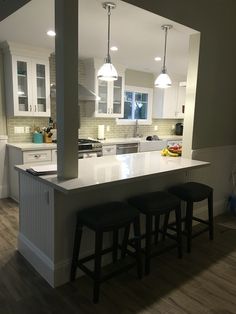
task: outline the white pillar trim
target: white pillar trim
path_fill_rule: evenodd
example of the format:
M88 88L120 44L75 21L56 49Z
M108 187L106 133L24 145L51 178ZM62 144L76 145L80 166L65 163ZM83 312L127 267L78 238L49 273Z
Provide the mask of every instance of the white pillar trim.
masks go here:
M57 157L58 177L62 179L69 179L78 177L78 92L78 0L55 0L55 24L56 38L55 42L56 70L56 85L57 91L56 96L57 118Z

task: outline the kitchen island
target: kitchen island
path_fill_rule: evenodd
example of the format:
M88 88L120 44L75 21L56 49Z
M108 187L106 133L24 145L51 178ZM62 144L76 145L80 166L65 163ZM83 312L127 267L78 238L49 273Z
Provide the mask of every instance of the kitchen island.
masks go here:
M18 241L18 250L53 287L58 286L68 281L72 254L74 231L77 211L93 205L111 201L124 200L132 196L168 187L174 184L188 180L190 172L196 169L208 166L209 162L196 161L179 157L173 158L160 156L160 152L141 153L115 156L108 156L79 160L79 177L71 180L59 180L56 175L34 176L26 171L29 165L20 166L16 167L19 173L20 191L20 223ZM82 254L87 255L93 250L93 233L86 230L84 238L84 244L81 250ZM105 246L111 241L108 233L105 239Z

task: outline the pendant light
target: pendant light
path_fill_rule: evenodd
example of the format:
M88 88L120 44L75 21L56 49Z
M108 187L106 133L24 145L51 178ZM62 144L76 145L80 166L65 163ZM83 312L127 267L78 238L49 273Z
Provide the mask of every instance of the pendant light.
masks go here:
M98 79L105 81L114 81L118 79L118 75L116 70L114 66L113 66L111 62L110 51L110 25L111 9L113 9L116 7L115 3L111 2L105 2L102 4L103 8L107 10L108 20L108 36L107 51L107 55L105 59L105 63L102 66L98 71L97 76Z
M162 25L162 28L165 32L165 36L164 53L163 64L162 68L161 73L156 79L154 85L155 83L155 87L163 88L167 88L171 86L172 83L170 78L168 74L167 75L166 60L166 56L167 38L167 34L168 30L172 28L174 26L170 25Z

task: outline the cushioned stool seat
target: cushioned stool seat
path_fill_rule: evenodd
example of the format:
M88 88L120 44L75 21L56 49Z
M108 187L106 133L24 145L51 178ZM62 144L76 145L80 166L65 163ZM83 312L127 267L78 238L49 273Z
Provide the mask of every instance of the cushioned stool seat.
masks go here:
M186 233L187 237L187 251L191 253L192 238L202 233L202 232L209 231L209 237L212 241L213 237L213 189L209 186L201 183L193 182L189 182L171 187L168 191L179 197L181 200L186 201L187 205L186 209L185 226ZM193 216L193 203L196 202L203 201L204 199L208 199L208 220L206 221L199 218ZM208 226L206 228L192 235L192 219Z
M160 253L159 251L155 250L151 250L151 243L153 234L155 235L155 244L158 244L158 232L162 231L164 240L166 233L166 228L168 223L169 215L170 211L175 211L176 221L176 237L169 235L168 236L177 241L178 254L181 259L182 255L182 251L181 228L181 216L180 199L177 197L165 191L156 191L131 198L127 201L132 205L135 206L139 211L145 215L146 221L146 227L145 234L141 237L145 238L145 273L146 275L150 273L150 262L152 257ZM163 213L166 217L162 230L159 229L160 217ZM155 231L153 232L153 216L155 219ZM171 248L174 246L172 244Z
M180 198L185 201L189 201L196 202L201 201L205 199L213 192L212 188L204 184L193 182L189 182L180 185L171 187L169 190L172 193L176 195Z
M114 226L118 227L119 225L123 225L131 221L140 214L134 207L133 207L126 203L120 202L110 202L112 203L100 205L81 211L77 214L77 219L82 223L93 230L97 230L102 229L106 230L109 229L113 229Z
M153 192L145 194L132 198L128 200L130 204L139 209L142 213L147 214L161 214L166 212L166 210L169 210L179 206L180 201L179 198L167 192L163 191L155 191L157 192Z
M73 255L71 269L71 280L75 280L77 267L79 268L94 280L94 290L93 299L94 303L97 303L99 299L100 284L113 276L127 270L136 265L138 277L142 277L141 245L139 215L139 211L127 203L121 202L111 202L105 204L94 206L78 212L75 233ZM112 259L114 264L117 260L118 251L121 247L121 260L127 253L133 257L134 257L134 262L126 264L113 271L103 276L101 267L102 261L102 255L112 252ZM83 229L83 225L95 232L95 253L80 259L79 258L80 247ZM109 248L103 249L103 233L109 231L113 232L113 245ZM132 225L133 223L134 231L135 252L129 251L127 247L131 223ZM119 229L123 227L125 231L123 241L121 246L119 244ZM94 259L94 271L91 270L84 264Z

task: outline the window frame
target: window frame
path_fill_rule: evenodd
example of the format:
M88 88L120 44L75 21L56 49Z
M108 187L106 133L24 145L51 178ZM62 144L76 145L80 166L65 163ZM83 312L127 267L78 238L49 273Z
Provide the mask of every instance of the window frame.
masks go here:
M138 119L138 124L141 125L151 125L152 123L152 116L153 96L153 88L140 87L136 86L132 86L126 85L124 89L124 94L125 96L125 92L138 93L144 93L148 94L148 98L147 107L148 105L147 112L147 119ZM136 121L136 119L132 120L131 119L127 119L117 118L116 120L116 124L119 125L135 125Z

